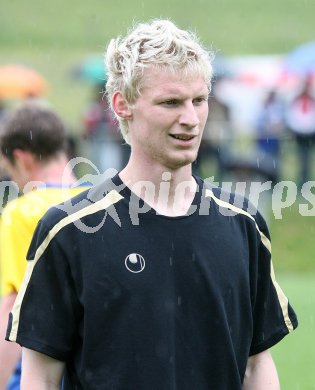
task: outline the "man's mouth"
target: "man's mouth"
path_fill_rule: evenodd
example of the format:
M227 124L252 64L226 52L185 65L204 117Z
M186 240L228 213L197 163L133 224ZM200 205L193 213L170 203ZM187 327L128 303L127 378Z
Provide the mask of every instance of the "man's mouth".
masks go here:
M171 138L172 137L179 140L186 141L192 140L194 137L193 135L177 134L171 134Z

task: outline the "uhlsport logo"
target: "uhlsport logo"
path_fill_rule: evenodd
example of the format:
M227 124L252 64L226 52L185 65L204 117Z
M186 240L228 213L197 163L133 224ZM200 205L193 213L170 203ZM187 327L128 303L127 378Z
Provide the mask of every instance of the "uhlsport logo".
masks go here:
M125 265L128 270L133 273L139 273L143 271L145 267L145 261L143 257L139 254L135 253L132 253L127 256L125 260Z

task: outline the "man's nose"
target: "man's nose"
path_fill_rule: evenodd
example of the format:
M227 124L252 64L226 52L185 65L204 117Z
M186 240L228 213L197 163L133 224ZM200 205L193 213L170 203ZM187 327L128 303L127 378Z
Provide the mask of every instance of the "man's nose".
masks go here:
M195 105L191 102L187 102L184 106L183 104L182 110L180 116L180 124L187 127L192 128L197 127L195 126L199 125L200 121Z

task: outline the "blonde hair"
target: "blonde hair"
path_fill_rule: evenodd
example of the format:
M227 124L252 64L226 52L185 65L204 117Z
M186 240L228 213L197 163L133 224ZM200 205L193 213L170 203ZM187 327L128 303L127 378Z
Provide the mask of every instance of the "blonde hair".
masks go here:
M194 33L180 29L172 22L168 20L154 20L149 23L140 23L124 38L119 37L111 40L108 46L106 55L107 81L106 85L107 97L110 105L112 108L112 95L119 90L130 107L141 94L142 78L144 69L151 65L166 67L174 71L180 70L185 76L194 75L200 76L205 80L210 92L212 73L212 67L211 62L213 58L213 54L202 46L197 37ZM116 115L119 122L121 133L128 144L128 122Z

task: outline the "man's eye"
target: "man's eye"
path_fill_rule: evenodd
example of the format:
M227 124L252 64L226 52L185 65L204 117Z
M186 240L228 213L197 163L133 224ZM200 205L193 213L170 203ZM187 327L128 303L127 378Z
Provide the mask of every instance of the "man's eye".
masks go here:
M164 102L164 104L168 106L173 106L178 104L178 101L174 99L171 99Z
M206 101L207 101L207 99L203 97L200 97L195 99L192 101L196 104L200 104Z

